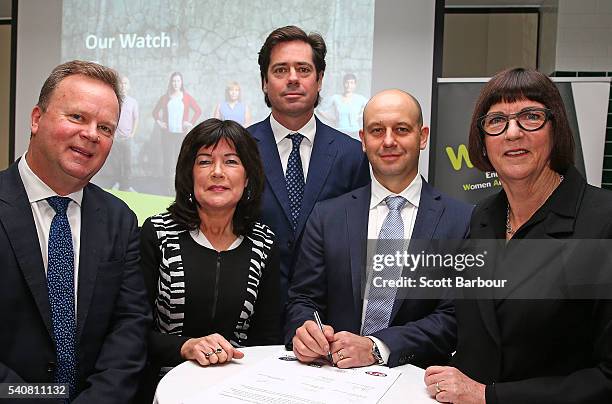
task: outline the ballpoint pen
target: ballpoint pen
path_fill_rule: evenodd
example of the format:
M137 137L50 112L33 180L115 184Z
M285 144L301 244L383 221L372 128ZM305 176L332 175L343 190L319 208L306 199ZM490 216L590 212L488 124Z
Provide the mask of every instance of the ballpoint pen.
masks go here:
M315 321L317 324L317 325L323 334L323 325L319 316L318 311L315 310L313 314L314 316ZM333 365L335 365L333 361L333 357L332 356L331 351L328 350L327 354L327 358L329 362Z

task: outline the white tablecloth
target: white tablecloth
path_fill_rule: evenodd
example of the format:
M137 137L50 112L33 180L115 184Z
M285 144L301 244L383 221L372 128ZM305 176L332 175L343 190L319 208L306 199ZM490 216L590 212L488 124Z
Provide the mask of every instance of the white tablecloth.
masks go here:
M202 367L194 362L189 361L185 362L171 370L160 382L157 388L155 397L154 404L180 404L184 400L233 375L251 365L283 349L280 345L278 346L269 346L241 348L245 355L242 360L233 360L226 364ZM379 403L394 403L429 404L437 402L428 396L423 380L425 370L411 365L404 365L393 369L401 371L401 375Z

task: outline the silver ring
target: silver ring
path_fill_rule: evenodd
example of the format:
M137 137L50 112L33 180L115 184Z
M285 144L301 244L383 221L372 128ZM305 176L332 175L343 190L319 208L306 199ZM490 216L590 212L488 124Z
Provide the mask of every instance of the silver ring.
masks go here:
M212 352L204 353L205 358L207 358L207 359L211 357L211 356L216 353L214 351L210 351Z
M222 353L223 351L224 350L220 347L217 347L215 351L216 354Z
M439 386L439 382L436 382L435 384L435 388L436 394L438 394L443 391Z
M344 359L344 355L342 354L342 350L339 350L337 353L337 354L339 358L339 360L343 360Z

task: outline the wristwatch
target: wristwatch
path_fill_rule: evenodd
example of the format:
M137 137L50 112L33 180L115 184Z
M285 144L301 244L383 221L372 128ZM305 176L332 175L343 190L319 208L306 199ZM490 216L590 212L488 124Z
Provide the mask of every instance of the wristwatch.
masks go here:
M371 338L370 339L373 344L371 353L375 360L374 364L378 365L382 365L385 363L384 362L378 347L375 341Z

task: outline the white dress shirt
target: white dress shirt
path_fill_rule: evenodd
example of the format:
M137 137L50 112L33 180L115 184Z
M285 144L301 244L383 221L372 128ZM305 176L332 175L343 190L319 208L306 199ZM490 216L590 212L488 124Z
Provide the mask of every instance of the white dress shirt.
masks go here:
M381 228L389 210L384 200L389 196L403 196L407 201L401 211L401 215L404 226L404 237L407 241L411 238L415 223L419 204L422 187L422 178L418 172L412 182L401 193L397 194L390 191L377 181L374 175L371 175L371 196L368 221L368 240L374 240L378 239ZM379 349L382 358L385 364L387 363L390 355L390 349L382 341L375 337L369 336L376 344ZM370 281L371 274L368 274L368 281L366 285L362 310L361 327L363 328L368 301Z
M55 211L46 200L46 198L58 195L32 171L27 163L25 153L18 163L18 170L26 192L32 211L39 242L40 249L46 275L48 267L48 242L51 224L52 220L55 215ZM83 189L65 196L71 199L73 203L69 203L67 210L67 216L71 230L72 236L74 260L75 315L77 300L79 259L80 245L81 213L81 206L83 195Z
M316 130L316 122L314 113L310 119L303 127L296 131L290 130L286 128L276 120L272 114L270 116L270 122L278 150L284 175L286 175L288 161L292 148L292 141L286 136L293 133L299 133L304 136L300 145L300 154L303 172L304 174L304 181L306 181Z

